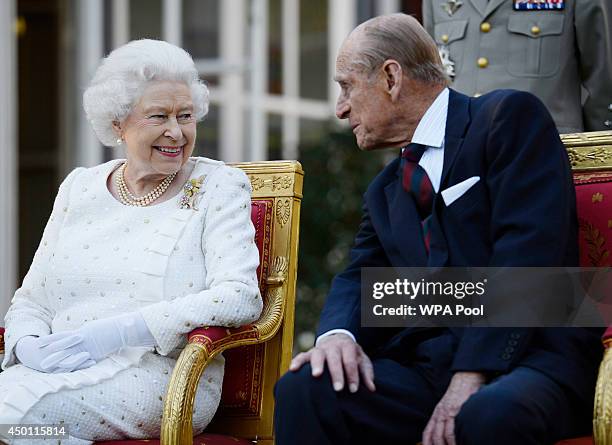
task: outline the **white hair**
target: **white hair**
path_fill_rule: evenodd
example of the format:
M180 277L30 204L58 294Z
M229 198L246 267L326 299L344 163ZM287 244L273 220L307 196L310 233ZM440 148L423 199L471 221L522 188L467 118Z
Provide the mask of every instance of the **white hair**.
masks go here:
M395 13L375 17L361 24L357 29L361 33L362 37L359 41L358 53L353 56L353 65L359 66L370 74L383 65L386 60L393 59L398 61L404 71L414 79L426 83L449 85L449 79L442 63L436 43L432 38L414 17L401 13Z
M209 96L208 88L200 79L192 57L183 49L164 41L144 39L132 41L112 51L102 62L98 68L90 84L83 94L83 104L87 117L100 141L107 146L117 146L117 136L113 129L113 121L124 121L140 97L147 83L153 81L182 81L191 89L191 97L194 107L194 116L198 122L203 119L208 112Z

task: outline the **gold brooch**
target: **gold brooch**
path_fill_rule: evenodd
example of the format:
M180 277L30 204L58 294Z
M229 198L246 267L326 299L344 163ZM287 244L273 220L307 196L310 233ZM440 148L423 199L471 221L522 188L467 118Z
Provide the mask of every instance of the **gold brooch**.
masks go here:
M183 188L183 195L180 200L179 205L180 209L192 209L197 211L198 209L196 206L196 199L199 192L202 186L205 176L201 176L196 179L191 179L186 182Z

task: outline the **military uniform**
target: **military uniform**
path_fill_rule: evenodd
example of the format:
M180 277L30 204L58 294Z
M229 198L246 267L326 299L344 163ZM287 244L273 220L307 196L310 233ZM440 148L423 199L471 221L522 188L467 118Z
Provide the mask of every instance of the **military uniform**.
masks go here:
M452 88L464 93L476 96L501 87L528 91L536 95L545 103L561 133L612 129L612 16L612 0L423 0L423 24L434 38L449 69L454 72Z

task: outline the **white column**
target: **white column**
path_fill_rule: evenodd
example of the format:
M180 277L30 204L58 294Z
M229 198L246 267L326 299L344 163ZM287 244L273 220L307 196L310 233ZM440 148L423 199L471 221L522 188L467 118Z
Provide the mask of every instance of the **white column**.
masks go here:
M8 308L16 287L17 275L17 240L18 236L17 225L18 212L17 207L18 188L17 139L16 122L17 110L16 92L17 88L17 72L16 35L14 26L16 19L16 7L15 0L0 1L0 60L4 61L0 66L0 109L5 111L0 114L0 138L5 146L0 164L0 326Z
M383 15L395 13L400 11L400 0L377 0L375 4L376 6L375 15Z
M103 44L104 32L103 28L104 14L102 0L76 1L77 14L76 63L76 84L73 88L80 92L84 91L91 79L103 56ZM82 108L82 93L76 94L74 106L77 118L76 127L75 166L92 166L103 162L103 150L90 125L87 121Z
M130 0L112 0L111 9L112 18L111 22L112 44L112 50L126 43L130 40Z
M300 82L299 69L299 62L300 50L299 46L300 26L299 14L300 8L300 0L284 0L282 4L282 51L283 95L286 101L297 101L299 97L299 86ZM299 156L298 150L299 138L299 116L294 113L290 113L284 112L282 120L282 157L285 159L297 159Z
M328 77L329 81L328 86L328 98L330 106L335 110L335 106L339 91L339 87L333 80L335 72L335 64L338 51L343 41L354 28L357 21L357 7L356 0L328 0L328 46L329 50Z
M130 39L130 0L112 0L111 9L112 18L111 23L111 30L112 46L111 51L127 43ZM114 159L125 157L125 150L121 147L114 147L110 149Z
M164 40L175 45L180 46L182 45L182 0L163 0L162 7L162 35Z
M222 99L220 106L220 159L229 162L245 161L245 153L243 149L244 129L244 117L242 101L243 97L243 81L244 71L237 69L222 73L220 80L220 87ZM220 4L220 53L223 65L244 66L245 14L245 0L223 0Z
M251 0L250 53L250 98L250 142L247 148L247 156L245 160L258 161L267 159L267 116L263 104L264 96L267 92L268 70L268 0Z

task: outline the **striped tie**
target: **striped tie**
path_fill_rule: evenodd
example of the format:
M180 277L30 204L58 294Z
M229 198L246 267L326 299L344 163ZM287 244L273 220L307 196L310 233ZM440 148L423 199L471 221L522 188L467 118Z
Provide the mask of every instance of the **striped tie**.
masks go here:
M401 158L402 178L402 183L404 190L410 193L413 197L417 206L421 220L426 251L429 253L430 238L429 223L431 215L434 196L434 192L432 184L426 172L418 163L427 147L423 145L412 143L403 150Z

